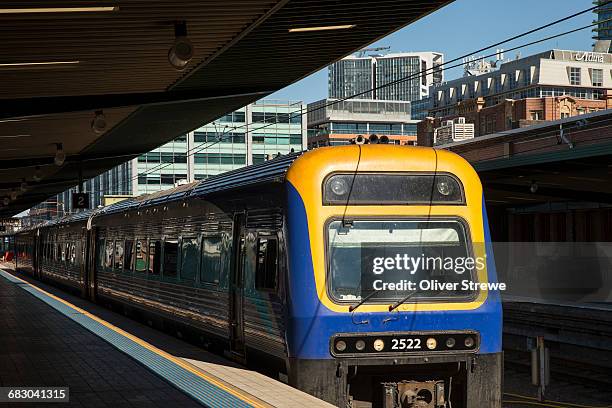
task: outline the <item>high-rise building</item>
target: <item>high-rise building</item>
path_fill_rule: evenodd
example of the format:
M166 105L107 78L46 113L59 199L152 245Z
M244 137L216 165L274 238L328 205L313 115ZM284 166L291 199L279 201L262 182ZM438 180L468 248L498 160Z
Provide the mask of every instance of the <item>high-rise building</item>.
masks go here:
M349 56L330 65L328 69L328 93L330 98L344 98L355 95L359 95L358 98L363 99L373 99L373 94L371 90L374 86L374 59L371 57L363 57Z
M612 4L607 0L597 0L593 1L593 5L603 5L594 11L598 19L593 23L598 23L596 27L593 28L593 39L597 41L595 45L595 51L604 52L610 52L610 42L612 39Z
M328 72L329 98L346 98L357 94L359 99L370 99L400 101L414 101L426 98L429 94L429 86L442 83L443 79L443 70L436 68L443 64L443 54L435 52L412 52L410 53L393 53L382 55L358 56L353 55L338 61L330 66Z
M261 162L276 155L303 150L307 143L306 120L302 115L305 111L305 105L301 102L261 100L225 115L193 131L98 176L84 182L83 191L89 193L90 208L95 208L103 204L103 197L111 195L121 196L147 194L170 188L177 184L199 180L247 165ZM71 194L78 189L74 187L32 208L32 214L40 221L57 217L73 212Z

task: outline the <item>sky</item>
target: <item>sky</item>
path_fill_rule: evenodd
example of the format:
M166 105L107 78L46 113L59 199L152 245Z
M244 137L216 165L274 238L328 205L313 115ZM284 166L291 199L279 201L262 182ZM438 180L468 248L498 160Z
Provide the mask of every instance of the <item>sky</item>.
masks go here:
M449 5L376 42L371 46L391 46L391 52L414 51L433 51L442 52L446 62L521 33L594 6L591 0L456 0ZM307 103L327 97L327 69L325 68L271 95L270 99L302 100ZM591 28L505 54L506 59L514 57L519 51L523 57L554 48L574 50L591 50L593 42ZM587 13L499 47L506 49L576 28L591 24L596 17L591 11ZM445 70L445 81L461 77L464 70L460 67ZM477 55L487 55L495 52L495 48L484 53Z

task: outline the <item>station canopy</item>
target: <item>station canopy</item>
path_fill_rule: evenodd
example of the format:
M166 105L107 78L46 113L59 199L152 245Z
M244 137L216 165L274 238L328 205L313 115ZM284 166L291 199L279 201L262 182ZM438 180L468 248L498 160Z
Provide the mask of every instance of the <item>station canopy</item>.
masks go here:
M11 216L77 184L80 172L85 180L90 178L296 81L451 2L453 0L224 0L81 0L77 1L19 0L0 3L0 212L0 217ZM182 44L185 37L193 45L193 56L184 69L178 70L170 63L169 52L177 40ZM54 161L59 143L67 157L59 167ZM178 65L187 58L178 58Z

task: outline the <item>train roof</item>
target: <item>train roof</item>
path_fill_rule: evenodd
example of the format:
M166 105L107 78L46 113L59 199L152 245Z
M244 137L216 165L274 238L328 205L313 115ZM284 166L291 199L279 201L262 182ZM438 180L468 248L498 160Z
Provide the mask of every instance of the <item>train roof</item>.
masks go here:
M170 189L121 201L102 208L88 210L65 216L61 218L47 221L20 231L24 231L76 222L86 222L92 216L108 215L121 212L126 210L142 208L192 197L203 198L210 194L219 193L266 183L283 182L290 165L305 152L295 152L272 159L262 163L248 166L210 177L199 182L180 185Z

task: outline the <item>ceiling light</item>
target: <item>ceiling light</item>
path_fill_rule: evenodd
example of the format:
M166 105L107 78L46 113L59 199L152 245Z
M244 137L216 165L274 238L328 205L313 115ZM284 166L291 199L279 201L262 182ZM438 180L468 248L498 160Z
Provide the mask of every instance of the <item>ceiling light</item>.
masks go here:
M89 7L59 7L37 8L0 8L0 14L29 14L52 13L69 13L92 12L111 12L120 10L118 6L93 6Z
M31 135L27 134L18 134L16 135L0 135L0 139L3 138L16 138L27 137L31 137Z
M177 22L175 25L175 40L168 53L168 61L175 69L180 71L183 70L193 57L194 51L193 45L187 37L187 28L185 22Z
M35 172L33 176L33 180L36 182L40 182L42 179L42 175L41 171L40 166L36 166L35 168Z
M95 112L95 116L91 123L92 130L97 134L99 134L103 133L107 125L105 117L102 110L100 110Z
M4 63L0 63L0 69L5 70L35 69L40 68L62 68L71 67L81 63L77 60L69 60L67 61L54 61L32 62L26 62Z
M296 32L302 32L321 31L334 30L349 29L357 26L354 24L350 25L344 25L326 26L306 27L289 29L289 33Z
M55 154L54 162L58 167L63 165L65 161L66 157L66 155L63 149L63 145L62 143L58 143L56 144L57 148L56 155Z

